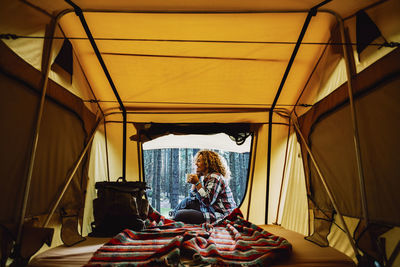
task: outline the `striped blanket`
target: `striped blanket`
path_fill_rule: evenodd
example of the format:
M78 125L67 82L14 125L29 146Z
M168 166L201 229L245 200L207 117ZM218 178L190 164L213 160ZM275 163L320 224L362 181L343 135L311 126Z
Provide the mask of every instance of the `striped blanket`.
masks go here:
M205 223L200 225L185 224L166 219L157 213L152 214L146 222L146 229L138 232L126 229L117 235L104 245L95 253L86 266L195 266L268 266L281 258L289 257L291 250L291 245L286 239L271 234L244 219L239 209L237 209L223 220L212 224Z

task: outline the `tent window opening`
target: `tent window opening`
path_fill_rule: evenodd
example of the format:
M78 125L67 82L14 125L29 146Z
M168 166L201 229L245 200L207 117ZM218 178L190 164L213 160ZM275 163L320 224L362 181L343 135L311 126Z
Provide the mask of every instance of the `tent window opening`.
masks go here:
M230 173L229 185L232 191L233 197L238 207L244 199L249 173L249 169L251 142L252 136L249 136L243 144L239 145L226 134L221 133L210 135L191 134L185 135L174 135L172 134L154 139L143 144L143 163L145 180L150 188L147 192L150 205L168 219L169 217L169 211L175 208L179 202L189 195L191 184L186 182L186 175L189 173L196 173L196 169L194 158L197 152L201 150L210 150L218 153L225 161Z

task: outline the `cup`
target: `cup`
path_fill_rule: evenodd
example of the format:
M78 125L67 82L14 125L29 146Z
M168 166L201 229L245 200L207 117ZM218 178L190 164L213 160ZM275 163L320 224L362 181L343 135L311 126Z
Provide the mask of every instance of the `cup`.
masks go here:
M191 179L191 175L193 175L191 173L187 173L186 176L186 182L189 183L190 183Z

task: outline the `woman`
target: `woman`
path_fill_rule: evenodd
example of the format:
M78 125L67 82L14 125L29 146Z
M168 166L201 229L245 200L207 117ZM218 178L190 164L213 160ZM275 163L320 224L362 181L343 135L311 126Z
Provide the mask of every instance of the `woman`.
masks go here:
M218 153L207 150L202 150L197 153L194 158L196 168L196 174L188 174L187 182L192 184L190 196L181 201L173 212L173 220L194 224L202 223L206 222L211 223L224 217L230 213L236 206L231 190L228 183L230 174L224 160Z

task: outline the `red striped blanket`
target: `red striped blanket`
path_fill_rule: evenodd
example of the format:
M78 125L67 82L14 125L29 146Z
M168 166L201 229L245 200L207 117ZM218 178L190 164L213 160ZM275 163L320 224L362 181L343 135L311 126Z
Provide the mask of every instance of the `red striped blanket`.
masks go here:
M192 225L168 220L156 213L147 222L147 229L137 232L127 229L117 235L99 249L94 255L86 266L176 266L191 265L202 266L206 265L217 266L267 266L284 257L289 257L291 250L291 244L285 239L267 232L244 219L238 208L222 221L212 224Z

